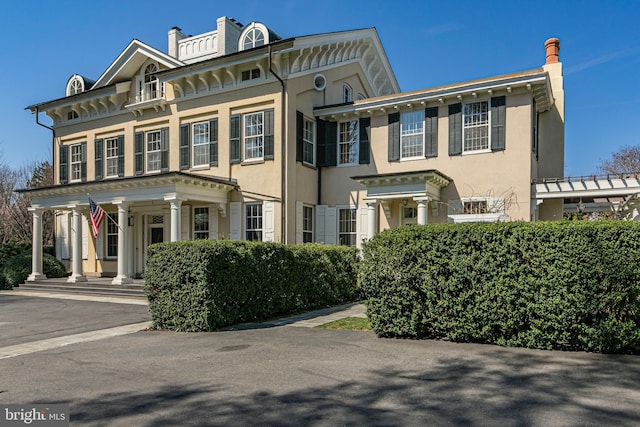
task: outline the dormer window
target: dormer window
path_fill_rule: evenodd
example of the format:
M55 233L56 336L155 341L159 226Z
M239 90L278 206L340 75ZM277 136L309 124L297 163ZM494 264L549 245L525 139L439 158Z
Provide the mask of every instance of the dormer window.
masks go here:
M269 32L265 25L257 22L253 22L245 27L243 31L240 36L239 41L238 50L246 50L265 45L270 42L269 37Z
M66 96L71 96L83 92L85 89L84 85L84 81L82 77L77 74L72 76L69 80L67 84L66 91Z
M344 84L343 89L343 102L345 103L353 101L353 93L352 89L348 84Z
M136 78L136 96L133 102L138 103L163 98L164 94L163 87L158 81L156 74L161 70L156 62L150 61L142 67L140 72Z

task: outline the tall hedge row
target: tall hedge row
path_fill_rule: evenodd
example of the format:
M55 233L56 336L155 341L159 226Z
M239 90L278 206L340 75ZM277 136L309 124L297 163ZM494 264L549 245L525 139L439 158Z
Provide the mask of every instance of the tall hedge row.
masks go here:
M401 227L380 233L364 246L360 285L368 301L368 313L374 330L380 337L443 338L460 342L477 342L545 349L563 349L629 353L640 353L640 224L635 222L591 221L546 223L447 224Z
M149 299L151 316L155 328L183 331L209 331L238 323L258 321L282 315L353 301L356 296L356 265L358 258L356 250L351 248L309 244L296 246L257 242L203 241L164 243L150 246L145 273L145 289Z

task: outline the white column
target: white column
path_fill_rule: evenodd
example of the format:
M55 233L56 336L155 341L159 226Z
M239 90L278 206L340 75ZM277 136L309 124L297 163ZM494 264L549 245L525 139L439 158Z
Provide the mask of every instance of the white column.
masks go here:
M86 282L87 278L83 275L82 266L82 220L81 207L76 205L67 206L72 210L72 228L71 232L72 238L72 271L67 281L68 283Z
M377 214L378 209L377 200L364 200L367 205L367 220L368 224L367 231L367 239L369 240L373 238L377 231Z
M127 217L127 223L128 247L127 259L128 259L127 266L128 264L127 274L130 278L134 277L135 273L135 264L136 266L135 257L135 237L134 228L135 224L133 214L129 213Z
M128 225L128 203L120 201L114 203L118 208L118 245L117 268L117 276L113 279L112 284L116 284L120 285L124 284L133 283L132 279L127 275L128 269L127 265L128 263L129 248L128 231L127 233Z
M418 203L417 210L417 225L424 225L428 223L427 216L427 206L429 199L428 197L418 197L413 199Z
M27 281L33 281L42 280L47 278L43 271L42 244L42 216L43 210L29 207L28 210L32 212L33 218L32 252L32 273L28 276Z
M174 200L169 200L170 204L170 221L171 229L170 234L171 238L170 242L175 242L180 241L181 229L180 231L181 217L181 205L182 201L177 199L172 199Z

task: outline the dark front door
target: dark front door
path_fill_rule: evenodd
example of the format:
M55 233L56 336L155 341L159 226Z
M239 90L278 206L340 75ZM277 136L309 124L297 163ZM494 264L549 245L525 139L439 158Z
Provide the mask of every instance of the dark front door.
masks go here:
M158 243L160 243L164 241L163 234L163 228L157 227L153 227L155 228L151 228L151 244Z

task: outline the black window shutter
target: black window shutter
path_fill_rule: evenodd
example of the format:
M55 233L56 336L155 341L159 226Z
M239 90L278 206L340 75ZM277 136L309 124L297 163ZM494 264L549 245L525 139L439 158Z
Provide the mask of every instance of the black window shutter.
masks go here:
M437 157L438 153L438 107L431 107L425 109L425 157Z
M362 164L370 164L370 137L371 119L368 117L364 117L359 120L359 163Z
M144 174L144 132L136 132L135 135L135 175L140 175Z
M95 162L95 180L99 180L103 179L103 151L104 153L103 146L103 139L96 139L94 142L94 146L95 150L94 154Z
M506 97L504 96L491 98L491 147L492 151L498 151L505 150L505 134L506 112Z
M450 156L462 154L462 107L461 103L449 105L449 154Z
M392 113L388 115L388 161L391 162L400 160L400 113Z
M84 182L87 180L87 143L86 141L81 143L81 181Z
M61 145L59 148L59 184L66 184L68 181L68 145Z
M210 142L210 166L218 166L218 118L209 121Z
M179 143L180 151L180 170L189 169L190 165L190 124L186 123L181 125L180 126L180 139Z
M119 135L117 138L117 145L118 167L118 176L120 177L124 177L124 135Z
M264 160L274 160L274 109L269 109L264 111Z
M322 120L317 120L317 166L321 167L332 166L336 166L337 162L337 122L330 122Z
M304 117L302 112L296 110L296 161L301 162L303 161L303 155L304 147L303 149L304 127Z
M161 131L161 172L165 172L169 170L169 128L162 128Z
M240 148L241 130L241 115L234 115L230 117L230 164L237 164L241 162Z

